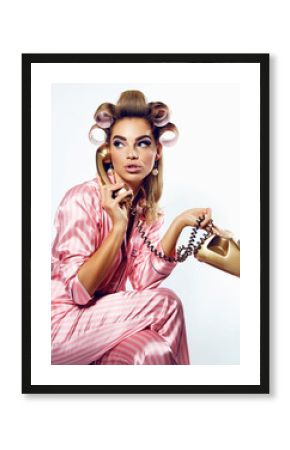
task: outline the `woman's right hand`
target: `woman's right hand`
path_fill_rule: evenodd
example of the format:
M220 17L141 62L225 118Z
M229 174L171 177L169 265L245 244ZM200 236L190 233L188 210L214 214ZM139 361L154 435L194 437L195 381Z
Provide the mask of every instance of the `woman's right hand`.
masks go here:
M127 208L123 202L122 206L121 203L128 195L128 193L133 193L132 189L123 193L119 193L114 199L113 196L113 192L117 191L123 187L125 183L107 184L103 185L103 184L98 174L97 173L97 177L101 190L102 202L102 206L109 215L111 219L114 226L123 226L126 231L128 223L128 212Z

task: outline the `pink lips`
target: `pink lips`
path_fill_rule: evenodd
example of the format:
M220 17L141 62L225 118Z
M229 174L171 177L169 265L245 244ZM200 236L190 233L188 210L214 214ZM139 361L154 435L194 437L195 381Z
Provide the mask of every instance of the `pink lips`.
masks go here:
M132 164L133 165L129 165L125 166L126 171L132 173L139 172L141 170L141 166L139 166Z

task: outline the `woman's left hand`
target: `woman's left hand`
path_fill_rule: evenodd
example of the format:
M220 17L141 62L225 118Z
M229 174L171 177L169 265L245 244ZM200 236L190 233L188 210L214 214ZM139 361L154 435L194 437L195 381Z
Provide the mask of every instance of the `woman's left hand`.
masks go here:
M204 220L201 222L200 227L204 229L208 226L211 221L212 217L212 212L211 208L194 208L185 211L180 214L175 218L175 222L177 223L181 230L185 227L187 226L191 226L192 227L197 225L197 221L199 217L205 216Z

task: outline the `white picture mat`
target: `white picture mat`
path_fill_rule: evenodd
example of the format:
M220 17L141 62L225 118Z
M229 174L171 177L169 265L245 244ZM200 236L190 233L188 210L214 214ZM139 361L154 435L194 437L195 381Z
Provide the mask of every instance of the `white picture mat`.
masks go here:
M188 384L192 385L205 384L259 384L259 325L260 315L259 242L248 241L250 236L259 236L259 85L259 64L177 64L122 64L122 71L119 64L32 64L32 299L32 384ZM235 366L225 365L161 366L140 366L136 369L131 366L98 366L98 372L92 370L92 366L50 366L50 267L51 233L51 90L53 83L129 83L135 86L139 83L164 83L163 79L168 83L229 83L238 84L240 89L240 141L241 151L240 172L241 188L240 237L242 242L241 263L240 317L241 321L240 334L240 364ZM251 262L244 259L246 254L251 254Z

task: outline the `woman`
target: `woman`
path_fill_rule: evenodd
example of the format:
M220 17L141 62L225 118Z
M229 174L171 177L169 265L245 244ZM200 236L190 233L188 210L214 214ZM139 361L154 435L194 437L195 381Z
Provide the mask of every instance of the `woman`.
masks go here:
M168 107L161 102L147 103L141 91L124 91L116 104L105 103L99 106L94 116L96 123L89 132L92 140L96 130L104 134L103 145L99 145L98 153L105 145L112 164L109 174L109 183L98 177L73 187L66 193L59 206L55 218L56 234L52 247L52 364L190 364L182 303L176 293L160 285L170 274L176 265L176 244L183 227L196 225L198 218L205 214L201 227L206 228L211 220L211 210L198 208L186 210L177 216L161 240L160 231L165 216L158 206L162 191L162 170L163 144L170 144L169 133L176 140L177 129L169 120ZM144 241L144 232L156 252L152 251ZM126 279L131 281L133 291L126 291ZM141 219L142 229L136 227Z

